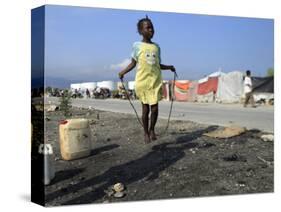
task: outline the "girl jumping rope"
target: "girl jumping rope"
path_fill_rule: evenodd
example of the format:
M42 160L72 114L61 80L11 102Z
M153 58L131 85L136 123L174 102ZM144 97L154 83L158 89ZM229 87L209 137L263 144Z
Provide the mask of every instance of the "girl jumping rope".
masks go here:
M122 80L125 74L127 73L137 66L135 81L135 88L136 94L142 104L142 119L144 131L144 139L145 143L149 143L153 140L157 139L155 131L155 126L157 121L158 115L158 101L160 101L162 97L162 79L161 70L170 70L174 73L176 71L173 65L165 65L161 64L160 51L159 45L151 41L154 34L154 28L151 20L147 17L138 21L137 25L138 33L143 36L142 41L133 43L133 47L131 63L123 70L119 74L119 78ZM149 115L151 109L150 126L149 125Z

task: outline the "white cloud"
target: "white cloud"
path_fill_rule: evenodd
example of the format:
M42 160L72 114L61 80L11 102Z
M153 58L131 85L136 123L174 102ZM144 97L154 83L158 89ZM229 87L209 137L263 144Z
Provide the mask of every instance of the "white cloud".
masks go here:
M115 70L119 69L119 70L123 69L128 66L131 61L129 58L124 59L121 63L117 64L111 64L110 67L111 70Z

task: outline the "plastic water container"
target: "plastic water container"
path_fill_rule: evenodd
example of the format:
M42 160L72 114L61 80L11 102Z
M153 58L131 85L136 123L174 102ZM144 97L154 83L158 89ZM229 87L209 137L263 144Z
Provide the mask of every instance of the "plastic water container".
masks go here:
M89 156L91 151L91 134L88 119L66 119L68 120L61 121L59 127L60 149L62 158L65 160L72 160L80 158Z

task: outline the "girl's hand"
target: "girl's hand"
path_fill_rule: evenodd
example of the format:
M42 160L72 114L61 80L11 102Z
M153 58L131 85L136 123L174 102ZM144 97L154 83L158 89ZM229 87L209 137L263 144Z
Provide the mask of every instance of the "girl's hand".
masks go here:
M120 79L122 80L124 78L124 74L122 72L118 72L120 73L118 74Z

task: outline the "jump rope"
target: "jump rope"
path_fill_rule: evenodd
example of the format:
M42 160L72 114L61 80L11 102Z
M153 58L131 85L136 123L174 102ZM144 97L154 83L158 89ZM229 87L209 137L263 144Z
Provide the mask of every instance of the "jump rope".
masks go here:
M169 113L167 124L165 129L163 133L164 135L167 132L169 125L171 115L174 99L173 92L174 94L175 86L175 81L177 77L178 79L178 76L176 72L177 71L174 71L173 88L172 90L171 101ZM144 128L143 124L139 117L137 112L130 98L130 97L129 93L124 84L123 78L122 77L121 82L122 86L125 91L125 93L130 104L134 111L136 116L139 123L142 127L143 128Z

